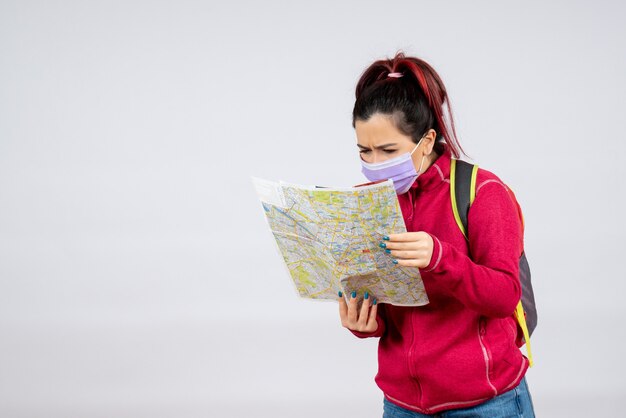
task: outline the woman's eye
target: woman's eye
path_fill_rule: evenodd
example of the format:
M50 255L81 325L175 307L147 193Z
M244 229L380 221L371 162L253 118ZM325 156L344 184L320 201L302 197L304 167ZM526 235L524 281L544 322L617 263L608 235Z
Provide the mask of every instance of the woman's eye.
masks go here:
M371 151L369 150L362 149L358 152L361 154L365 154Z
M396 150L392 150L386 149L383 151L388 154L392 154L392 153L396 152Z

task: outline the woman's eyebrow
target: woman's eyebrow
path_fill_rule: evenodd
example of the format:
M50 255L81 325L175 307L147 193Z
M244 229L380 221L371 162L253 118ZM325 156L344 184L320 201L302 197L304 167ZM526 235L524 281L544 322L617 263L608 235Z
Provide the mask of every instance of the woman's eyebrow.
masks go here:
M397 145L397 143L389 143L380 145L373 147L376 149L381 149ZM358 147L362 149L371 149L368 147L366 147L359 144L357 144Z

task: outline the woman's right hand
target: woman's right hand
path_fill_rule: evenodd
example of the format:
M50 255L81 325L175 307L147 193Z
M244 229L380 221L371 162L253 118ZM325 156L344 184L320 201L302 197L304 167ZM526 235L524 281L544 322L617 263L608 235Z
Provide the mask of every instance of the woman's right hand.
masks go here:
M367 333L376 332L378 325L376 318L378 305L376 299L372 300L366 292L360 308L358 306L358 299L355 291L349 296L348 303L340 291L339 296L339 310L342 326L352 331Z

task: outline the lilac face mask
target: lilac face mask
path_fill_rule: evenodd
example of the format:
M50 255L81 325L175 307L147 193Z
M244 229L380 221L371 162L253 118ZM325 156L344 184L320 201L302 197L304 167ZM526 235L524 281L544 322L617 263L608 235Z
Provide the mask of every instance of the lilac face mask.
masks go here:
M408 191L415 180L418 177L422 167L425 156L421 159L419 170L416 172L412 159L412 155L422 141L423 137L418 142L412 151L379 163L367 163L361 159L362 168L362 172L369 181L373 182L383 180L392 179L397 194L402 194Z

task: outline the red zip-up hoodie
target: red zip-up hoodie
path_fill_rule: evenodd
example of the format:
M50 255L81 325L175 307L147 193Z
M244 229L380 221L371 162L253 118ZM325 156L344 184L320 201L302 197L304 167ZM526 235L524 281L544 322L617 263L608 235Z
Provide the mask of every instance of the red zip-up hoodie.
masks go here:
M358 338L380 337L378 352L379 366L375 381L389 401L407 409L429 414L449 409L464 408L479 404L515 387L522 379L528 367L528 360L517 347L518 329L513 313L521 295L521 287L518 277L521 231L517 208L504 185L496 175L479 168L477 175L476 196L468 215L468 240L464 237L454 219L450 195L450 154L448 149L418 178L408 192L398 196L407 231L425 231L433 237L434 247L430 264L420 271L430 303L420 307L402 307L385 304L379 306L377 319L378 327L374 333L353 332Z

